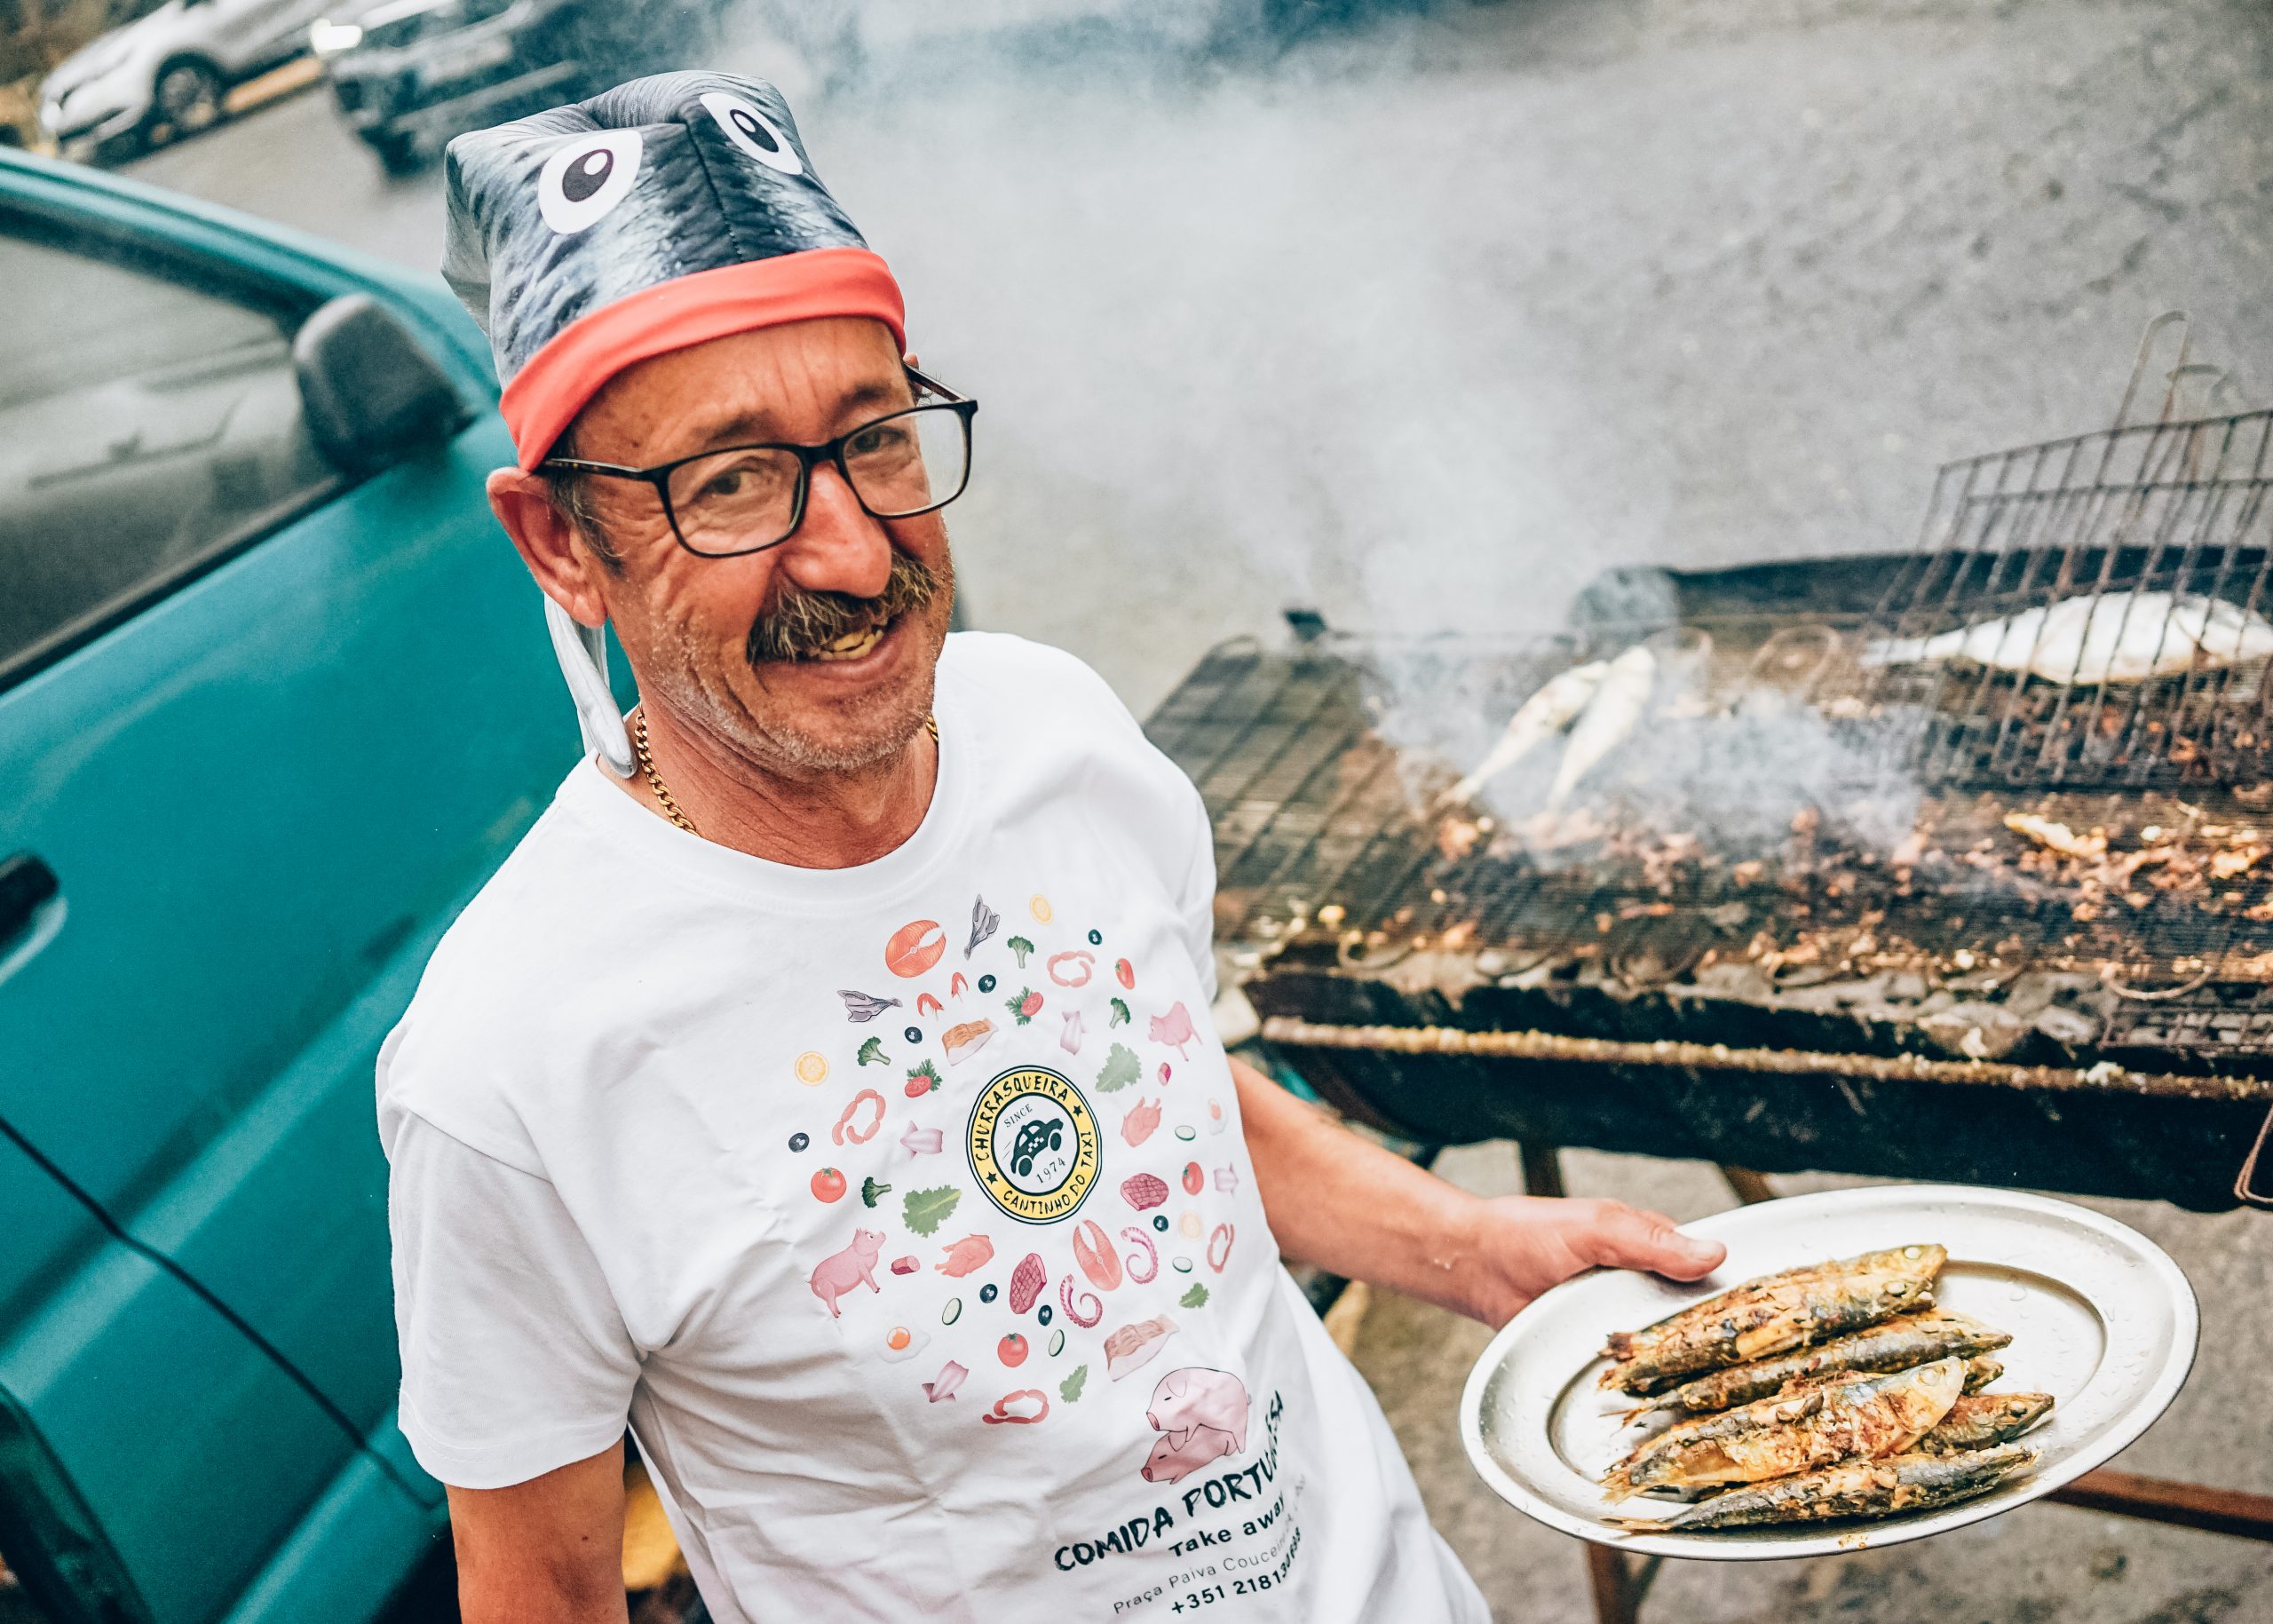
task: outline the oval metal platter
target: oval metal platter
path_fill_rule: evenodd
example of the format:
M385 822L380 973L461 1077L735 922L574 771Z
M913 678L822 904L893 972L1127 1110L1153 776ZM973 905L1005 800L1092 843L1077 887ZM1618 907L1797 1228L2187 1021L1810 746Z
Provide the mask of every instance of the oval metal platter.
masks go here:
M1785 1559L1897 1544L1980 1521L2040 1497L2113 1457L2149 1427L2181 1390L2193 1361L2199 1327L2197 1303L2182 1271L2158 1247L2127 1226L2070 1202L1987 1187L1879 1186L1800 1196L1736 1208L1683 1227L1726 1243L1730 1256L1708 1279L1684 1286L1628 1271L1596 1271L1551 1289L1502 1328L1472 1370L1461 1400L1461 1436L1477 1470L1509 1505L1563 1533L1638 1553L1708 1560ZM2037 1467L1976 1501L1888 1519L1687 1533L1620 1528L1606 1518L1672 1516L1680 1505L1637 1496L1612 1505L1596 1479L1649 1433L1622 1419L1636 1400L1597 1387L1607 1334L1642 1327L1755 1276L1912 1243L1940 1243L1950 1254L1937 1289L1940 1304L2012 1334L2013 1343L1995 1355L2007 1369L1990 1391L2049 1391L2057 1402L2051 1416L2024 1440L2042 1451Z

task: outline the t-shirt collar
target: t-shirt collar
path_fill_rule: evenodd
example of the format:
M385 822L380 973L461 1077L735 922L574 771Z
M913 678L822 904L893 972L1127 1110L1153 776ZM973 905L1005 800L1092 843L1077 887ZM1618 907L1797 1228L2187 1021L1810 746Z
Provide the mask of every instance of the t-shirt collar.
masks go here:
M958 685L942 668L935 693L934 711L939 728L938 772L930 804L917 829L897 848L871 862L843 868L809 868L775 862L687 834L623 792L592 757L581 760L557 793L556 806L636 861L665 867L709 891L735 893L770 906L812 909L839 908L896 893L915 885L961 843L966 825L977 746L973 729L965 727Z

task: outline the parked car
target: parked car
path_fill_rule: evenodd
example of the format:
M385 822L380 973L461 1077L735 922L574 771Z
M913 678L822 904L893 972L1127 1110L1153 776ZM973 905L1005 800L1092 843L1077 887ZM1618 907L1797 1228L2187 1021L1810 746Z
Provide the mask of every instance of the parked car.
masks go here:
M41 123L67 153L107 162L131 155L157 140L201 130L220 118L229 89L307 52L310 23L325 9L326 0L169 0L149 14L99 36L54 68L41 83Z
M342 115L391 173L411 172L431 161L454 134L586 97L626 79L699 61L717 36L716 6L673 0L386 0L347 23L324 20L312 32Z
M54 1624L361 1624L437 1543L445 1502L399 1434L383 1165L371 1116L373 1060L442 928L540 811L577 749L533 588L482 500L486 472L511 459L486 345L441 288L78 166L0 151L0 1556Z

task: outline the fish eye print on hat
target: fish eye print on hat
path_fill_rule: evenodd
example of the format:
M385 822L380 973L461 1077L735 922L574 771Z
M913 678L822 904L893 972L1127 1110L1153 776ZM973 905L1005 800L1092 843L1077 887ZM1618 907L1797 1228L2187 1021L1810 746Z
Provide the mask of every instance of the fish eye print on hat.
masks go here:
M896 281L814 172L785 100L764 81L717 73L684 71L633 81L582 102L455 139L447 152L447 226L443 276L489 337L503 390L501 404L522 470L535 470L578 412L611 377L639 360L740 331L829 316L874 317L906 348L904 304Z

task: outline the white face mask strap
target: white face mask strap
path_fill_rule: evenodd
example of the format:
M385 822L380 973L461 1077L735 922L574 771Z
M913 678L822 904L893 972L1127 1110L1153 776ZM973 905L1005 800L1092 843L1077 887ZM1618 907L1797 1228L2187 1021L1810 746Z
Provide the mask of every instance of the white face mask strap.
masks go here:
M620 779L630 779L635 770L635 760L628 730L610 689L607 675L605 628L585 628L574 621L561 606L548 597L544 600L545 617L553 648L575 705L584 748Z

